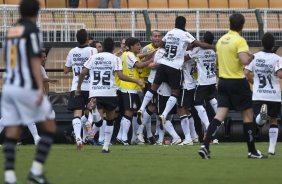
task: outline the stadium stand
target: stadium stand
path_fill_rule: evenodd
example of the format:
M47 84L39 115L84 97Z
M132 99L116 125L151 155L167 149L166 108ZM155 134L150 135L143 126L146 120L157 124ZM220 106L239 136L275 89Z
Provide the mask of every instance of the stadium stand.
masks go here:
M208 0L189 0L189 8L208 8Z
M249 7L252 8L268 8L269 7L268 0L249 0Z
M99 3L99 0L90 0L92 1L87 0L87 7L90 8L97 8Z
M209 7L212 8L228 8L229 7L228 2L228 0L209 0Z
M249 0L229 0L229 8L249 8L248 1Z
M269 0L269 8L282 8L282 1L278 0Z
M14 5L19 4L21 0L5 0L5 4Z
M168 1L166 0L149 0L149 8L155 9L159 9L157 8L162 9L167 9L168 7Z
M61 1L55 0L47 0L46 3L46 8L66 8L67 7L66 4L67 6L66 0L59 0Z
M173 8L177 9L180 8L181 9L188 8L188 0L176 0L178 1L173 0L169 0L169 8L173 9Z
M137 0L139 1L133 0L128 0L128 8L148 8L148 5L147 0Z

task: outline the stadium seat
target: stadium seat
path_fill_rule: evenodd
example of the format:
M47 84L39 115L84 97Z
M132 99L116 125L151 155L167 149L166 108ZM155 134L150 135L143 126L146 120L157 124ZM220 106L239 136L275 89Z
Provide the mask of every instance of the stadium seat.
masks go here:
M268 0L249 0L249 4L250 6L248 7L253 8L268 8L269 7L268 2ZM276 1L280 1L282 0L278 0Z
M88 0L87 3L87 7L90 8L97 8L99 3L99 0Z
M49 8L66 8L67 7L66 4L67 6L66 0L58 0L60 1L56 0L47 0L46 3L46 7Z
M178 1L173 0L169 0L169 8L173 8L171 9L176 8L186 8L184 9L188 8L188 0L176 0Z
M77 7L82 8L87 8L87 0L79 0L79 6Z
M269 0L269 8L282 8L282 1L280 0Z
M209 0L209 7L212 8L228 8L228 0Z
M20 0L5 0L5 4L10 4L8 5L14 4L12 5L17 4L18 4L22 1Z
M168 8L168 0L149 0L149 8L154 9L159 9L157 8L166 9Z
M189 8L208 8L208 0L189 0Z
M147 0L128 0L128 8L148 8Z
M0 4L4 4L4 0L0 0Z
M46 3L45 0L39 0L40 4L41 9L42 8L45 8L46 7Z
M229 8L248 8L249 7L248 2L248 0L229 0Z
M121 0L121 8L128 8L127 0Z

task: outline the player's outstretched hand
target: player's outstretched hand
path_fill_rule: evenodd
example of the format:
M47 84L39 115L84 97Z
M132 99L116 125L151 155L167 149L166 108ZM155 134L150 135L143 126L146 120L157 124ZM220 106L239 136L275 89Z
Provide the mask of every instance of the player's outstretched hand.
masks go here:
M79 96L81 94L81 90L77 90L79 89L75 90L75 96Z

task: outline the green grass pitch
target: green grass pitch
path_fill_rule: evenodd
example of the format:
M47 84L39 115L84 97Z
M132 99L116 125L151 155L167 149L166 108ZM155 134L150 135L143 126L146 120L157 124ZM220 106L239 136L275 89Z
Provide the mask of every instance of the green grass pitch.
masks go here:
M282 166L282 143L277 144L276 151L276 155L264 160L252 159L247 159L246 143L221 143L220 145L211 145L212 156L212 160L203 160L198 156L197 151L200 145L188 146L153 146L149 145L139 146L111 146L111 154L101 154L101 146L85 146L85 151L77 151L74 145L54 145L52 151L45 168L46 175L52 184L136 184L207 184L242 184L246 183L251 184L258 184L265 183L269 184L282 183L282 176L281 172ZM19 180L21 184L26 184L26 177L34 154L35 148L32 144L25 146L17 146L17 152L16 169ZM0 160L0 183L3 183L3 159L2 148L1 147ZM258 143L256 147L266 154L268 143Z

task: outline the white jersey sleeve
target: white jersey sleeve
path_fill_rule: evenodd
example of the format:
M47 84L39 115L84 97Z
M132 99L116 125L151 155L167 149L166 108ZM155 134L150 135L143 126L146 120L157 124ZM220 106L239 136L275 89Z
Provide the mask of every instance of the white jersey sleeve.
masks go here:
M196 69L196 64L194 60L192 59L190 60L185 62L183 66L183 75L184 79L182 85L183 89L185 89L190 90L195 88L196 86L196 81L193 76L194 72Z
M281 69L282 69L282 57L279 57L277 60L275 67L275 72L276 72Z
M115 69L113 70L118 71L122 71L122 62L120 58L119 57L115 57Z
M133 69L135 64L137 61L137 60L134 54L130 53L127 55L126 62L129 69Z
M161 60L162 60L165 53L165 49L163 48L159 48L156 52L154 56L154 63L161 64ZM152 69L151 68L150 73L148 77L148 82L150 82L152 84L155 78L156 72L157 69Z

